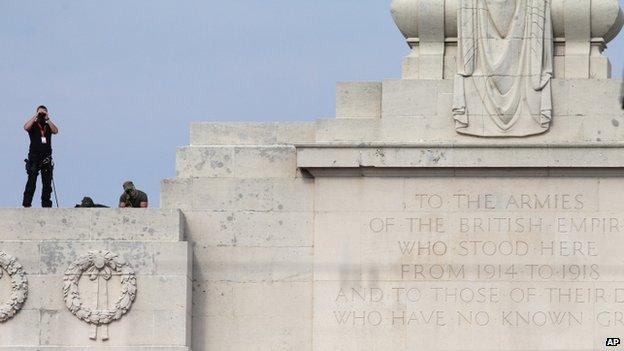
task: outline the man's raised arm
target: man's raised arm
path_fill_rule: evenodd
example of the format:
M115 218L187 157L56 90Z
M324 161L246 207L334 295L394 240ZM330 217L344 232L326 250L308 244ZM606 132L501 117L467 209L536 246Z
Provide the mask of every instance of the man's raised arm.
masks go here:
M37 116L36 114L28 120L27 121L24 126L24 130L29 131L31 131L30 130L35 122L37 118Z
M47 121L47 123L49 126L52 133L53 134L58 134L59 130L57 126L53 123L51 119L48 116Z

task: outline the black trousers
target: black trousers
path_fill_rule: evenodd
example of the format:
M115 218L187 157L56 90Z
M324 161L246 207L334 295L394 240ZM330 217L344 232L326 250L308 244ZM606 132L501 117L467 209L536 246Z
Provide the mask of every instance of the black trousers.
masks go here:
M26 170L28 177L23 196L23 201L22 205L25 207L31 207L34 194L35 193L37 180L39 173L41 173L42 184L41 205L45 208L50 208L53 204L51 200L53 172L53 166L51 160L51 156L34 154L30 154L26 163ZM50 157L49 162L44 162L46 157Z

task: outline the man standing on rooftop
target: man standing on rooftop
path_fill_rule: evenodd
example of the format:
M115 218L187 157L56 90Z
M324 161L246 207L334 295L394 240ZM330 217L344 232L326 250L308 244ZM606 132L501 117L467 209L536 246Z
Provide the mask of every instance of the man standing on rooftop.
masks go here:
M29 135L30 143L28 158L26 161L26 171L28 175L27 183L24 192L22 205L26 208L32 207L32 201L36 188L36 184L39 172L41 172L42 184L42 193L41 197L42 203L42 207L52 207L51 195L52 193L53 168L52 155L52 135L59 132L58 128L51 120L48 113L48 109L42 105L37 108L36 114L25 123L24 128Z

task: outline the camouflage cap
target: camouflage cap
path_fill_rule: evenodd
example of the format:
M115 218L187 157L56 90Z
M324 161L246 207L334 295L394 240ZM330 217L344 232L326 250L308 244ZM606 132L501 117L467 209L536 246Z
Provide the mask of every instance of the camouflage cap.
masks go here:
M124 181L123 187L124 191L131 190L135 189L135 187L132 181L126 181L125 183Z

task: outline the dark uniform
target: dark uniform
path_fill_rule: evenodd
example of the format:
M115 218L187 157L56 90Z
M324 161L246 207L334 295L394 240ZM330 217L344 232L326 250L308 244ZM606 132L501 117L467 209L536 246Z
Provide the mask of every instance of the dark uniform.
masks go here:
M120 197L119 203L124 203L126 207L141 208L140 204L143 202L148 203L148 197L146 193L142 191L136 189L130 192L124 192Z
M108 206L103 205L94 203L94 201L89 197L84 197L81 202L81 204L78 204L74 207L77 208L108 208Z
M30 145L28 157L26 161L26 171L28 175L28 179L23 196L23 207L31 207L33 198L36 188L37 179L39 172L41 172L42 184L42 196L41 194L42 207L52 207L51 195L52 191L53 168L52 157L52 132L50 126L44 122L36 121L28 131L30 139Z

